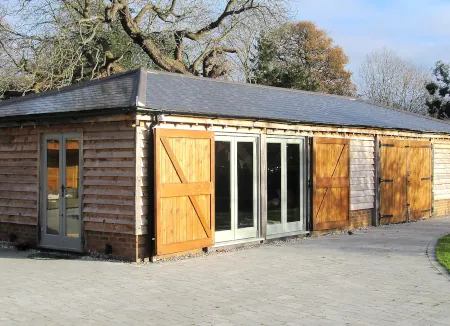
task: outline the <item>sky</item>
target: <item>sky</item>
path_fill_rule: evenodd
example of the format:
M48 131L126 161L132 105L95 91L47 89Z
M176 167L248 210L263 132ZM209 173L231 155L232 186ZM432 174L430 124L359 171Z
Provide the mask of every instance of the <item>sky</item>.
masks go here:
M326 30L335 41L335 44L340 45L349 57L350 61L348 68L353 72L356 80L359 67L366 54L374 50L386 47L394 51L400 56L426 68L430 69L438 59L450 63L450 0L291 0L292 20L308 20L316 23L319 28Z

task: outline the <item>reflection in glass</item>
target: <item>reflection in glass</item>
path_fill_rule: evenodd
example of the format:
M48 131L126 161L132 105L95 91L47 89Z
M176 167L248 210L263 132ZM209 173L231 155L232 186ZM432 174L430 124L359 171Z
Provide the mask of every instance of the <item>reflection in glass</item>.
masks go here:
M299 144L287 144L287 208L287 222L296 222L300 221L300 155Z
M215 144L215 205L216 231L231 230L231 191L230 176L231 171L230 160L230 142L222 141L216 141Z
M69 237L79 237L80 227L80 215L79 184L79 139L66 139L66 160L65 173L66 177L65 184L65 196L66 210L65 214L66 220L66 226L65 235Z
M281 180L282 176L281 157L281 143L268 143L267 146L267 225L277 224L281 224Z
M237 142L237 188L238 199L237 197L238 205L238 228L254 227L254 221L253 202L254 198L253 189L254 184L253 175L254 147L252 142Z
M46 233L52 235L59 235L59 206L60 202L59 189L59 170L60 166L59 153L60 145L58 140L47 140L47 180L46 184L47 188L46 195L47 193L46 200L47 200L46 207L46 214L47 222Z

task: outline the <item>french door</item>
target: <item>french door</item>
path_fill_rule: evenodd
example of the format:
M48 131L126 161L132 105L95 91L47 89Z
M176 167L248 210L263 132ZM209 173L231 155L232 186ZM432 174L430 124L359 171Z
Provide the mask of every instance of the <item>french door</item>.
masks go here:
M305 229L306 199L306 184L307 180L306 173L305 138L277 138L267 137L267 233L268 235L300 231Z
M258 143L257 137L249 136L215 136L215 143L215 226L216 230L215 237L216 242L230 241L256 237L258 233L258 155L257 147Z
M81 206L80 181L81 171L80 172L81 161L80 134L76 133L64 133L62 134L46 134L42 136L41 151L41 175L40 194L41 198L40 213L40 246L59 249L82 251L81 230Z

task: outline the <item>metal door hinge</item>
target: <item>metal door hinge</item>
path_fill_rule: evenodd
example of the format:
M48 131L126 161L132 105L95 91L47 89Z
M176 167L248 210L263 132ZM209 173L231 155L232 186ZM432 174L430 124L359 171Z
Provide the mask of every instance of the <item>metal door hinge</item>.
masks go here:
M393 218L393 215L380 215L380 218Z
M387 183L391 183L395 180L391 179L382 179L380 176L379 181L379 183L385 182Z

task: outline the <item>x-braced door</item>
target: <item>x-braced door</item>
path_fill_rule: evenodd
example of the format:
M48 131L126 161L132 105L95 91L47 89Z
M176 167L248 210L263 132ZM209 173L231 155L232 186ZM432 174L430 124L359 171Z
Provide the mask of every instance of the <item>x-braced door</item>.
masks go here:
M349 191L350 183L349 158L349 140L336 138L314 138L313 145L313 230L323 230L348 227L349 219L349 205L350 195Z
M155 134L155 179L156 251L157 255L162 255L207 247L214 244L214 133L207 131L173 130L157 128Z

